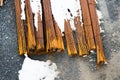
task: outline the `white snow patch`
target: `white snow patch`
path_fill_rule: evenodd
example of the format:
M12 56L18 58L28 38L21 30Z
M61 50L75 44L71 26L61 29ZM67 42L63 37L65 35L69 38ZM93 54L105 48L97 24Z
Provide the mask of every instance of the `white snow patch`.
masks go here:
M98 4L98 2L99 1L95 0L96 4Z
M79 16L81 17L81 20L80 20L82 24L82 22L81 9L79 0L51 0L51 6L53 15L60 28L63 33L64 31L64 20L66 19L70 20L71 27L74 31L75 30L74 23L74 17ZM70 12L68 10L69 8ZM71 15L72 13L72 17Z
M35 15L34 16L34 24L36 28L37 31L38 29L38 14L40 14L41 18L42 21L42 13L41 0L30 0L30 6L31 4L32 11Z
M103 17L101 11L97 10L98 20L100 28L100 33L104 33L105 32L100 25L102 22L103 24L103 19L102 21Z
M94 50L90 50L91 55L92 54L95 54L95 51Z
M23 69L19 70L19 76L18 74L19 80L55 80L55 78L60 78L58 77L59 71L57 69L57 68L56 64L52 62L49 60L45 62L43 61L34 60L30 59L26 54L26 56L23 63L22 68Z
M87 55L83 55L84 58L89 56Z
M99 25L101 22L102 24L101 19L103 19L103 17L101 11L97 10L98 20L99 18Z
M107 65L109 63L107 62L103 63Z
M21 15L21 19L24 20L26 19L25 14L25 0L21 0L21 11L22 9Z
M100 25L100 33L104 33L105 32L101 27Z
M101 11L96 9L98 18L98 20L100 28L100 33L104 33L105 32L100 25L100 24L104 22L102 19L103 19L102 12Z

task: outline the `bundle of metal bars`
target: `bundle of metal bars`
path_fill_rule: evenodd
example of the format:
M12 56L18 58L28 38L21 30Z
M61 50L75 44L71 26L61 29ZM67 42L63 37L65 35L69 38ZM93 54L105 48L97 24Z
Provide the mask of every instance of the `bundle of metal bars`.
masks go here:
M3 0L0 0L0 6L3 6Z
M27 54L39 54L55 52L59 52L64 51L64 44L68 45L67 46L68 54L69 56L76 55L78 52L79 56L81 56L85 55L89 55L91 50L92 50L96 51L97 55L97 64L105 63L106 61L104 54L101 37L100 36L100 30L98 21L98 17L96 11L96 5L95 0L80 0L80 3L82 12L83 22L83 27L81 24L80 20L80 16L78 16L74 17L74 24L76 28L76 32L77 48L76 47L70 23L71 22L67 19L64 20L64 31L65 35L66 43L63 43L62 34L60 29L59 26L55 20L51 10L51 7L50 0L14 0L15 4L16 16L17 29L18 35L18 41L19 51L20 55Z
M30 0L14 0L15 4L16 16L17 29L18 35L18 41L19 51L20 55L25 54L27 53L28 55L31 54L41 54L51 52L56 52L56 51L60 52L64 50L64 46L62 36L61 29L60 31L59 27L54 19L54 17L52 16L50 4L50 0L41 0L43 1L37 0L34 1ZM34 2L36 3L33 3Z
M104 53L103 48L102 42L100 34L100 29L98 21L98 18L96 10L96 4L95 0L80 0L81 7L82 11L83 21L84 24L83 24L86 37L86 41L88 46L88 50L91 51L91 50L95 50L97 54L97 64L105 63L106 61Z
M91 22L93 31L96 48L97 58L97 64L105 63L106 61L104 53L103 48L102 42L100 34L100 29L98 21L98 17L96 11L96 5L95 0L86 0L88 1L89 13L91 18Z

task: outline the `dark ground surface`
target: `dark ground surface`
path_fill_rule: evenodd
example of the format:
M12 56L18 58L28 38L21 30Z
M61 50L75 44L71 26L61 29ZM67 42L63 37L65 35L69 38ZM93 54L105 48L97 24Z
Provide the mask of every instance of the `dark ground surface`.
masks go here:
M60 72L60 79L58 80L120 80L120 0L99 0L98 2L100 10L102 11L103 16L104 20L104 24L102 24L102 27L105 31L106 32L102 34L102 36L104 47L105 54L107 58L108 64L107 66L104 66L99 69L96 69L95 62L93 58L90 58L93 56L87 57L89 58L71 57L71 58L67 56L67 52L66 51L63 53L57 53L53 55L47 55L35 56L31 58L42 60L46 60L49 59L56 63ZM15 21L15 13L14 4L13 0L5 0L5 5L2 7L0 7L0 80L18 80L18 72L21 68L24 58L23 56L19 56L17 42L16 24Z

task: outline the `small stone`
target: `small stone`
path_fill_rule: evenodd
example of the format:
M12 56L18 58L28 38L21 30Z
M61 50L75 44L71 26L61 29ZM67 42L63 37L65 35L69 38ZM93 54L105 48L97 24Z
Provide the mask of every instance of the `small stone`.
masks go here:
M106 37L106 35L101 36L104 37Z
M113 51L116 52L115 48Z
M83 55L84 58L88 56L87 55Z
M13 57L10 58L13 59Z
M6 39L10 38L8 37L7 35Z
M91 59L90 58L89 62L93 62L95 60Z
M5 60L8 62L9 62L9 60Z
M103 63L107 65L109 63L107 62Z

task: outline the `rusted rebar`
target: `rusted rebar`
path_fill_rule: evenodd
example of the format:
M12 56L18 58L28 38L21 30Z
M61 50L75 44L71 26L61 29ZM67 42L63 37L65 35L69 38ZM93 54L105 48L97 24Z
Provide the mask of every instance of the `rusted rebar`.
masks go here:
M0 6L3 6L3 0L0 0Z
M73 36L71 27L70 22L70 20L64 20L64 30L65 36L67 47L68 55L71 56L78 54L77 53L76 46L75 45Z
M29 54L30 52L34 52L36 45L35 32L34 28L33 15L30 3L30 0L25 0L26 7L26 11L27 25L27 46Z
M57 23L54 18L54 17L53 15L53 20L55 32L57 40L57 52L65 51L64 50L64 45L62 37L62 33Z
M104 53L102 42L100 34L100 27L98 22L98 18L96 10L96 5L95 0L87 0L88 2L90 15L93 29L95 40L96 46L97 60L97 64L105 63L106 61L106 59Z
M44 16L45 30L46 28L45 32L46 30L46 51L48 52L52 52L56 51L57 47L57 41L55 33L54 24L53 23L52 14L51 7L50 0L42 0L42 4Z
M27 53L26 46L26 42L24 30L24 26L23 22L25 21L21 20L21 15L20 17L21 13L21 1L19 0L14 0L16 13L16 18L17 30L18 38L18 42L19 54L22 55L26 53Z
M38 16L38 31L36 28L36 45L37 53L39 54L44 51L45 51L44 40L43 26L42 19L41 18L42 14L41 16L39 11Z
M87 0L80 0L81 7L83 20L83 24L85 32L86 40L88 45L89 51L92 50L96 49L95 48L95 45L94 40L92 27L91 22L89 11L88 7Z
M77 43L79 56L88 55L89 55L88 48L88 46L86 42L84 30L83 31L83 26L81 26L80 17L81 16L78 16L74 18L74 22L76 29L76 33Z

